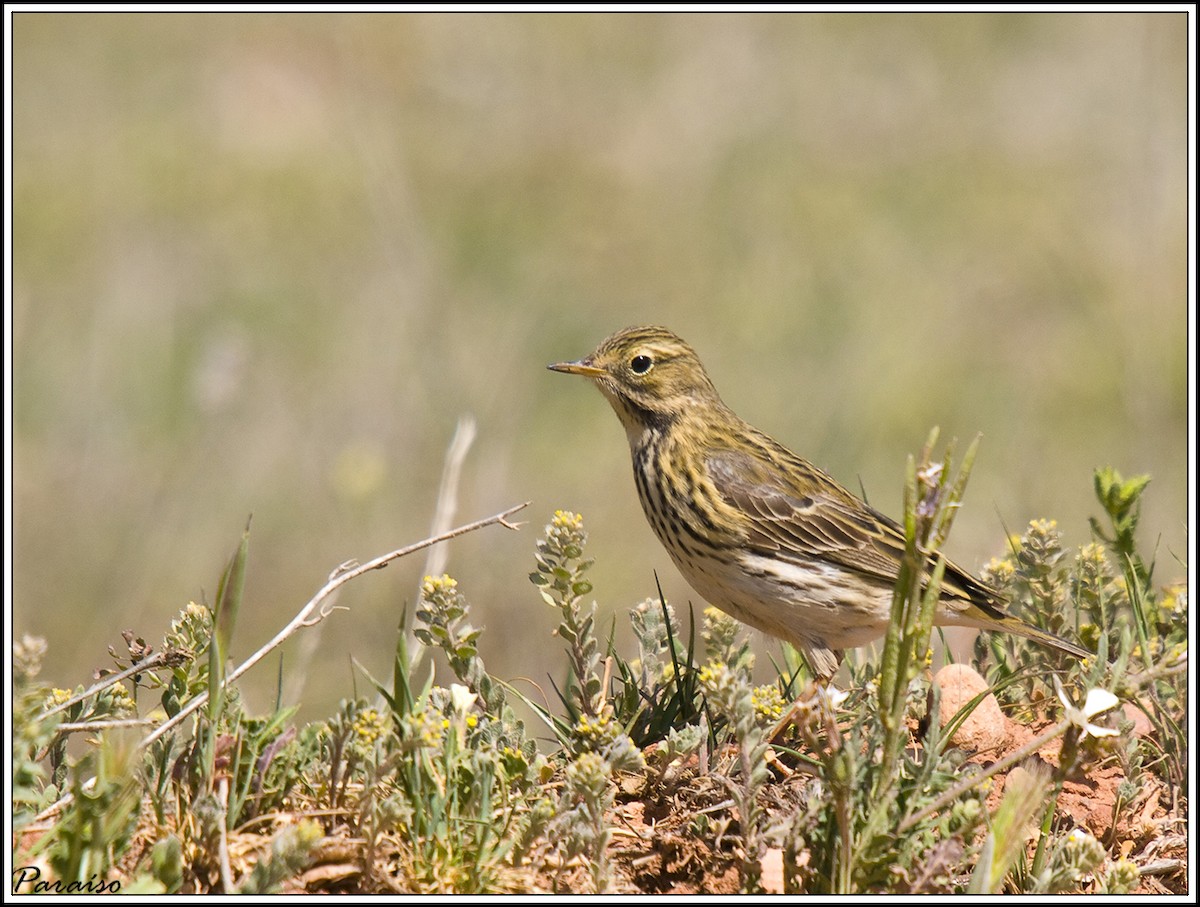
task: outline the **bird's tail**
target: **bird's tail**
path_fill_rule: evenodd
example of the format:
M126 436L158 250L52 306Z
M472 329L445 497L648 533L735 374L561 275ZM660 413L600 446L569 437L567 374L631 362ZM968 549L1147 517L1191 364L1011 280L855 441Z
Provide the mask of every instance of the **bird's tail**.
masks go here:
M1034 626L1019 618L1008 614L992 616L977 607L971 607L962 617L962 625L991 630L999 630L1026 638L1048 647L1070 654L1081 659L1096 655L1075 644Z
M999 592L958 568L952 569L947 565L947 579L942 582L944 608L935 622L1011 633L1080 658L1095 657L1094 653L1035 626L1009 613L1004 606L1007 602Z

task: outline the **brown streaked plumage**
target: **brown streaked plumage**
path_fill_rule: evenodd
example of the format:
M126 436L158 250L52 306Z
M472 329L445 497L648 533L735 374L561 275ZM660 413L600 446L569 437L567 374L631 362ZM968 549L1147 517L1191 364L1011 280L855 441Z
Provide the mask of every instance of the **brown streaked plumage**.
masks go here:
M723 403L692 347L663 327L633 327L615 333L583 360L551 364L549 369L590 378L614 408L628 436L638 494L648 521L684 577L707 601L746 623L797 646L820 677L829 678L836 672L843 650L861 645L885 634L904 541L902 529L817 468L742 420ZM1004 612L1000 594L958 566L947 562L935 624L1007 631L1084 658L1088 652Z

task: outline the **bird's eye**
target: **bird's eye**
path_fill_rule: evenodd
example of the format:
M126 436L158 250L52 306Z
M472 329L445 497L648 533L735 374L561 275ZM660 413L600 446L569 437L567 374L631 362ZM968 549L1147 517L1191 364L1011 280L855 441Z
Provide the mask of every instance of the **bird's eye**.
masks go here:
M652 365L652 361L650 357L646 355L636 355L630 362L630 367L633 372L638 375L644 375L649 371Z

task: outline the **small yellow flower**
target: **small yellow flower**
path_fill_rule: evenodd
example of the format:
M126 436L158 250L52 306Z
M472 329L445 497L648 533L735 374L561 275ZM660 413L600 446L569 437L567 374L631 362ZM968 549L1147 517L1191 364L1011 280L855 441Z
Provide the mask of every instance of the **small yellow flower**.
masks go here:
M422 583L422 593L424 597L431 598L436 595L452 592L457 588L457 581L448 575L444 574L439 577L426 576Z
M551 550L558 552L560 556L579 556L575 549L581 549L586 539L583 529L583 520L581 515L570 511L556 510L550 522L545 528L546 538Z
M110 691L111 701L114 710L123 713L131 714L136 712L136 704L129 691L122 682L117 682L112 687Z
M1179 618L1186 617L1187 612L1188 592L1186 584L1181 583L1169 584L1162 590L1163 594L1160 609L1163 614Z
M355 736L354 745L369 749L383 734L386 728L385 720L375 708L368 708L361 711L355 716L352 727Z
M428 713L424 711L410 713L403 719L403 738L413 741L419 746L425 748L435 748L441 745L444 731L443 724L447 722L443 719L432 719Z
M556 529L571 532L579 531L582 527L582 516L576 513L559 509L555 511L552 520L552 526Z
M1015 574L1015 568L1011 560L1007 558L993 558L982 569L983 578L993 585L1003 588L1010 582Z
M699 672L698 679L701 685L707 687L711 687L725 680L729 673L728 667L723 662L715 661L702 666Z
M47 698L46 707L51 708L60 705L72 698L73 692L59 688L53 688Z
M764 723L777 721L782 717L785 704L783 697L776 685L764 685L755 688L752 692L752 700L757 718Z
M611 713L605 712L593 718L586 716L581 716L574 729L574 739L586 744L586 748L590 750L598 750L615 740L620 731L618 725L612 721Z

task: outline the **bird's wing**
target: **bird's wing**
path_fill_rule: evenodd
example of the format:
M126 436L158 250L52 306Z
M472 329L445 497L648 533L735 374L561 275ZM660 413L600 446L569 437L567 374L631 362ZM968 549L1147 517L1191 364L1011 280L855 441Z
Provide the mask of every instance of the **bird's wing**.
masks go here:
M816 558L894 582L904 542L896 525L844 491L816 469L800 467L793 476L772 461L740 451L715 450L706 459L707 473L723 500L750 516L746 542L781 557Z
M903 530L897 522L875 510L837 484L833 479L782 449L772 459L754 457L742 451L718 450L709 454L706 463L708 476L724 500L753 518L746 540L749 544L786 560L817 558L891 584L895 582L905 546ZM948 561L943 580L943 594L993 605L997 594L967 572ZM785 467L777 464L777 459L786 456Z

